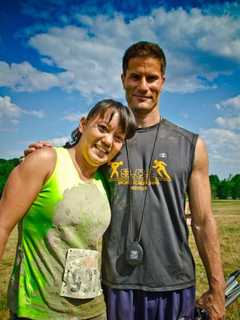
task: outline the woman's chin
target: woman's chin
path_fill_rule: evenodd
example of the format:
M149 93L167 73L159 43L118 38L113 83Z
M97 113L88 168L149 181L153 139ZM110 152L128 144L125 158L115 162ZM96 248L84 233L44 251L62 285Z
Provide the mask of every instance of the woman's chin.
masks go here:
M97 166L101 166L105 164L109 161L108 157L106 155L102 156L98 155L93 155L90 160L90 162L89 160L90 164L96 167Z

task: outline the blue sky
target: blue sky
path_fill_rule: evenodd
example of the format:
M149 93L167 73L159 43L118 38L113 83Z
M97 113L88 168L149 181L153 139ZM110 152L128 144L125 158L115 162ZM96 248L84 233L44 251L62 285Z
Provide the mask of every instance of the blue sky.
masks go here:
M122 55L127 47L136 41L145 40L156 42L164 49L167 57L167 78L160 102L160 109L162 116L177 124L200 134L206 142L209 150L210 174L218 174L220 178L226 178L231 174L240 173L240 1L191 1L131 0L127 1L67 0L11 0L0 5L0 158L10 158L21 155L24 148L31 142L44 139L60 145L68 139L70 133L78 124L79 118L100 99L113 97L126 103L120 80Z

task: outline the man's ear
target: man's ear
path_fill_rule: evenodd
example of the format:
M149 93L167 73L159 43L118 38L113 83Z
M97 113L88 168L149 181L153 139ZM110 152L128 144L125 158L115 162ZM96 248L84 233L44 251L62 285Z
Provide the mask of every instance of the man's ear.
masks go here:
M82 134L87 124L87 119L84 117L83 116L80 120L79 126L79 130Z
M161 76L162 80L161 87L161 92L162 90L163 89L166 78L165 75L163 75Z
M124 80L125 82L125 77L123 73L121 74L121 78L123 89L125 89Z

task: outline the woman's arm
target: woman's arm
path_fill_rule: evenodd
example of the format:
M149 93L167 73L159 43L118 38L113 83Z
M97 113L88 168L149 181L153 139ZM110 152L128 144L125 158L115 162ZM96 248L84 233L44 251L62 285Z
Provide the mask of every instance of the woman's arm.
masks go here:
M46 181L53 171L56 163L56 153L54 149L41 149L31 154L19 165L11 172L4 189L0 203L0 260L1 260L7 240L13 228L25 214Z

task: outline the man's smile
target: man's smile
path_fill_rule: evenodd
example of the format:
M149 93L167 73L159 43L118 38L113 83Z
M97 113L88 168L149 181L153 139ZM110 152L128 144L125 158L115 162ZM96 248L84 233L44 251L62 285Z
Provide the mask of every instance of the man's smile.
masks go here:
M136 99L147 100L151 99L151 97L149 96L142 95L138 94L134 94L133 97L138 98Z

